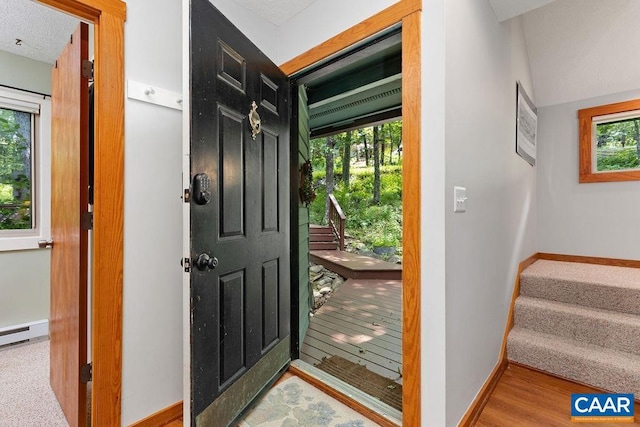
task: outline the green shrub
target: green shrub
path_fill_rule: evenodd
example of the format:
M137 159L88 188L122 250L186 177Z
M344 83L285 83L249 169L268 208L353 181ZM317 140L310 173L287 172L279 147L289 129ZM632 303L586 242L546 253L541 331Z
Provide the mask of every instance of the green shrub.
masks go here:
M345 227L347 233L371 247L376 246L392 246L400 248L402 240L402 180L401 165L381 166L381 188L380 203L376 205L372 203L373 191L373 167L352 169L349 186L338 180L334 189L334 194L347 218ZM326 192L324 171L315 171L314 176L314 187L317 197L310 207L310 219L312 224L323 224Z
M606 171L630 169L638 168L640 164L638 157L638 153L635 144L634 146L626 147L620 149L604 147L597 149L597 171Z

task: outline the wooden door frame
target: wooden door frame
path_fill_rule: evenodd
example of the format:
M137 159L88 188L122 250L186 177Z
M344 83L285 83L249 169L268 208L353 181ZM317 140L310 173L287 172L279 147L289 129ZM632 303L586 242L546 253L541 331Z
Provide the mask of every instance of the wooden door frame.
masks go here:
M413 426L421 423L421 404L420 387L421 383L420 308L420 267L421 249L420 240L421 232L420 197L408 197L412 194L420 194L421 83L421 22L422 0L402 0L302 54L279 66L287 75L291 76L397 23L402 22L402 90L403 151L403 298L403 425Z
M121 426L122 338L123 235L124 204L124 23L126 16L126 4L119 0L36 0L39 2L94 24L95 44L95 177L93 244L93 286L91 307L92 317L92 358L93 370L92 393L92 426Z

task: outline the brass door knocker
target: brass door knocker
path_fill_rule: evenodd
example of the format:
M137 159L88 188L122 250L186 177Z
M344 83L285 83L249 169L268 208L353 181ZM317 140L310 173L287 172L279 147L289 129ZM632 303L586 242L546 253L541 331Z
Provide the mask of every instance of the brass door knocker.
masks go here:
M248 116L252 132L252 140L256 140L257 135L261 132L261 120L257 110L258 107L254 100L251 105L252 110L250 112Z

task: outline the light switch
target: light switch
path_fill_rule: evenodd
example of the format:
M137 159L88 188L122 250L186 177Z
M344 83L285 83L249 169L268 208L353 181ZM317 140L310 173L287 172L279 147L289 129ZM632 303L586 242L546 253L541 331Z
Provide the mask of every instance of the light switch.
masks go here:
M466 211L466 203L467 199L466 194L466 188L462 187L454 186L454 213L461 213Z

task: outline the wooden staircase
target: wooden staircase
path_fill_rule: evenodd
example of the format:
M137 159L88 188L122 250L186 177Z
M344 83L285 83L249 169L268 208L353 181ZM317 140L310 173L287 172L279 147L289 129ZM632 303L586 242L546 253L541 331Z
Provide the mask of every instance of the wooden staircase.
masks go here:
M339 244L336 240L335 236L330 226L310 225L309 231L310 235L310 251L321 250L338 250Z

